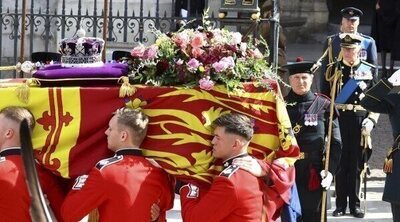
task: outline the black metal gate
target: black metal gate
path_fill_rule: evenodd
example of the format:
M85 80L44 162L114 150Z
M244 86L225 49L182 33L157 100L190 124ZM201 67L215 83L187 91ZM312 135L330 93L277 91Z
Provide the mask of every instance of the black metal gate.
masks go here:
M107 43L129 43L134 44L140 42L151 43L154 37L151 33L145 32L153 27L164 32L173 31L176 27L177 21L183 19L177 13L175 7L177 0L136 0L133 4L133 0L109 0L107 13L108 23L106 34L103 33L104 9L104 1L90 0L17 0L13 2L0 0L0 14L1 18L0 27L0 33L1 37L0 46L0 66L9 65L14 65L19 61L29 60L30 55L34 52L39 51L57 51L57 42L64 38L74 36L77 30L82 26L86 31L88 36L106 36ZM194 1L187 1L188 13L186 20L201 19L201 15L192 12L191 8ZM210 19L218 26L221 24L214 11L210 13ZM0 72L0 78L4 78L15 77L15 72ZM237 18L237 22L252 22L247 18ZM21 22L25 17L25 30L21 32ZM206 0L204 5L205 9L209 7L209 2ZM25 11L21 10L24 2L26 6ZM273 19L273 21L279 22L279 16ZM268 22L269 19L263 19L258 22ZM254 34L257 35L257 29L254 29ZM21 33L26 33L21 37ZM24 47L22 51L20 47Z

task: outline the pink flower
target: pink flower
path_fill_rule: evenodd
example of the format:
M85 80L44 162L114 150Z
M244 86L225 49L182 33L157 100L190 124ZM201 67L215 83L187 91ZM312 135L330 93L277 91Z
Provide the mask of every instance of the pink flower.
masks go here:
M263 58L263 54L256 48L254 50L250 50L250 56L255 58L257 59L261 59Z
M207 78L201 78L199 81L199 87L204 90L212 90L214 86L214 82L211 80L210 79L209 75Z
M214 62L216 63L212 64L212 66L216 72L220 72L224 71L227 67L226 64L220 61L218 62Z
M183 32L181 33L179 33L174 36L174 41L177 46L182 49L185 49L187 47L189 40L189 35L188 37L187 33Z
M188 70L191 72L195 72L198 68L200 66L200 62L197 59L193 58L191 59L187 62Z
M204 50L200 48L196 47L194 47L191 52L193 56L193 57L198 58L202 56L204 52Z
M199 48L205 45L204 35L201 33L196 33L193 38L191 44L192 47L195 48Z
M180 59L176 61L176 65L181 65L185 62L181 59Z
M143 57L143 59L151 59L149 60L156 58L158 50L158 47L155 45L151 45L151 46L147 48L144 52Z
M232 56L227 56L229 57L223 57L220 62L222 62L226 64L227 66L227 68L233 68L235 66L235 62Z
M145 46L141 44L137 46L132 49L131 54L134 57L139 57L139 58L143 56L145 50Z
M212 66L215 70L217 72L222 72L226 70L227 69L233 68L235 65L235 61L234 63L233 57L229 56L230 57L223 57L219 62L215 62Z

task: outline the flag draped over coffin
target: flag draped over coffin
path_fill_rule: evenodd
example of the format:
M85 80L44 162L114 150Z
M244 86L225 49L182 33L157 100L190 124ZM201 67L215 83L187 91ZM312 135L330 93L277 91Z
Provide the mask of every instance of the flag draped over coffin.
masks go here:
M15 86L0 82L0 108L11 105L17 105L29 108L34 115L37 123L33 133L33 141L36 157L44 166L61 176L66 178L75 177L86 172L91 168L101 159L113 155L107 148L105 132L112 112L124 106L140 108L150 117L148 135L141 147L145 155L154 158L168 173L181 177L185 177L211 182L213 175L220 171L220 166L214 163L211 152L211 145L212 133L210 127L211 122L223 113L236 112L248 115L254 120L255 133L249 147L249 153L260 159L269 160L282 157L298 157L298 146L291 132L291 125L283 102L276 94L276 84L270 82L274 89L270 91L251 83L246 84L243 92L229 95L223 86L218 86L209 91L202 90L198 88L158 87L135 85L137 91L133 96L125 98L119 98L119 87L57 87L41 88L31 87L28 103L23 103L18 99Z

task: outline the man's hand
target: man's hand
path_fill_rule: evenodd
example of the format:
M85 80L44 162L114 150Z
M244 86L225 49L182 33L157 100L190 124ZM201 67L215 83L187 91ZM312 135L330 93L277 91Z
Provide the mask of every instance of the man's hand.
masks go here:
M332 174L328 171L322 170L320 173L322 179L321 181L321 185L325 190L329 190L328 189L330 186L332 182L333 178ZM326 175L325 173L326 171Z
M386 173L392 173L393 165L393 159L390 157L386 157L385 160L383 168L383 172Z
M365 118L362 123L362 134L365 135L370 135L371 132L374 127L374 122L369 118Z
M256 159L253 158L249 156L245 156L247 157L237 158L233 160L233 164L238 166L244 170L248 171L248 172L257 177L262 177L266 175L266 173L259 164Z
M153 203L153 205L151 207L151 212L150 210L151 216L151 221L157 221L159 217L160 213L160 209L159 204L160 200L159 199L157 203Z
M398 71L394 72L388 80L393 86L400 86L400 70L396 70Z

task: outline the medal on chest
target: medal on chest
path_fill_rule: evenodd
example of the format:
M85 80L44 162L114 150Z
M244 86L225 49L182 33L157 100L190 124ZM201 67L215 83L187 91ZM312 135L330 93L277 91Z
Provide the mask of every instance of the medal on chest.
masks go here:
M304 117L304 125L307 126L317 126L318 124L318 114L305 114Z
M294 134L298 134L299 133L302 126L297 123L296 124L293 128L293 130Z

